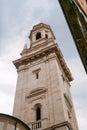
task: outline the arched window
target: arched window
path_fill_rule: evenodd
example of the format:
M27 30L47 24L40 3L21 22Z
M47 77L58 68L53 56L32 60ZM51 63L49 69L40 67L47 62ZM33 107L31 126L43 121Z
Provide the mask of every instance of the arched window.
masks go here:
M42 108L38 107L36 109L36 118L37 122L39 120L41 120L41 109Z
M36 35L36 40L40 39L41 37L41 33L39 31Z
M48 35L46 34L45 33L45 38L48 39Z

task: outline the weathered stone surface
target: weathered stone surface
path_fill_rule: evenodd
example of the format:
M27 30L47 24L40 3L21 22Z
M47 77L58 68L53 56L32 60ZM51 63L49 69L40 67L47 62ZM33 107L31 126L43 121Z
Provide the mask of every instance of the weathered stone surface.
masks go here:
M64 60L61 52L58 46L55 42L55 38L53 33L49 25L46 25L42 23L41 24L34 26L32 30L30 35L31 45L29 49L26 49L26 51L21 53L22 57L20 59L16 60L13 62L17 68L18 76L16 92L14 106L13 115L14 115L19 118L25 122L29 125L31 129L51 129L51 128L59 130L73 130L78 130L78 127L75 115L74 108L72 101L72 98L70 92L70 84L69 82L73 80L72 76ZM39 121L36 120L36 110L37 106L39 106L41 110L41 120ZM35 37L38 32L41 32L41 38L37 40L36 41ZM49 38L45 38L45 34L47 34Z

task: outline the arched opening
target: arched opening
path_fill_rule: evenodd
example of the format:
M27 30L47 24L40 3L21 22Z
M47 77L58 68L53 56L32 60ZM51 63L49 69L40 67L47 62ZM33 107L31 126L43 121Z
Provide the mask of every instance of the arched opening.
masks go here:
M40 39L41 37L41 33L39 31L36 35L36 40Z
M38 107L36 109L36 118L37 122L39 120L41 120L41 109L42 108Z
M45 33L45 38L48 39L48 35L46 34Z

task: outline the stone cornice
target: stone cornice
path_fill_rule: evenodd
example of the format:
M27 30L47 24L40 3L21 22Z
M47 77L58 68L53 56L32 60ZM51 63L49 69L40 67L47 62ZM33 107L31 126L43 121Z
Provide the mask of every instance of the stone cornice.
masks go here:
M35 42L31 43L30 48L32 48L32 45L35 44L33 47L36 47L40 45L41 46L43 46L43 44L49 44L50 42L54 42L54 39L53 38L45 39L47 38L43 38L41 39L37 40L39 41L36 40ZM41 43L42 43L42 44L41 45Z
M52 56L49 57L46 57L46 56L42 56L39 58L38 59L35 59L36 61L34 61L34 60L29 63L29 64L27 64L26 63L21 68L20 67L17 69L17 72L20 72L20 71L26 70L27 71L27 69L29 69L31 67L38 65L40 64L48 62L54 59L57 58L56 54ZM33 61L34 61L34 62Z
M32 47L31 48L31 45L29 49L24 49L20 54L22 55L27 54L35 50L39 50L37 49L42 48L49 46L51 42L54 43L54 40L51 38L47 39L46 39L42 42L44 43L42 43ZM36 42L32 43L33 44ZM40 39L40 41L41 41L41 40Z
M66 121L64 121L64 122L56 124L53 125L46 128L41 129L44 130L54 130L59 128L63 128L65 125L69 130L73 130L73 128L70 122ZM32 122L28 123L29 126L33 124L36 124L38 122L36 121L34 122ZM48 118L44 118L38 121L42 122L47 119L48 121Z
M40 58L44 56L48 56L50 54L54 52L56 54L61 66L61 69L62 67L64 74L65 72L66 78L67 76L69 81L70 81L74 80L73 79L68 67L67 66L64 59L60 49L56 43L54 44L49 46L43 47L45 48L38 50L40 51L37 51L34 53L29 54L29 49L27 49L28 53L28 55L26 55L23 57L21 57L21 58L14 61L13 62L17 69L19 69L17 68L21 65L24 65L32 62L35 61L35 60Z
M48 54L48 52L51 52L53 48L52 47L48 48L50 47L42 49L41 50L36 52L29 55L29 54L23 57L21 57L21 58L14 61L13 62L17 69L17 65L19 64L20 65L22 63L34 61L36 58L40 58L40 57Z
M28 51L28 55L26 55L22 57L20 59L18 59L12 62L13 62L17 69L17 65L19 64L20 65L21 63L24 63L24 62L30 62L36 59L36 58L40 58L40 57L48 54L48 52L52 52L53 49L54 49L54 47L56 47L56 44L55 44L49 47L49 46L43 49L40 49L39 51L36 52L31 54L29 54L28 48L27 50ZM34 49L32 48L32 49ZM31 50L30 50L31 51ZM33 50L32 51L33 51Z
M57 47L57 55L60 62L61 66L62 67L64 72L66 76L67 78L68 76L68 80L70 81L74 80L73 79L72 75L68 67L67 66L67 65L64 59L61 51L59 47Z
M41 129L44 130L54 130L56 128L61 128L65 126L66 126L70 129L68 130L73 130L73 129L71 125L68 121L67 121L57 124L51 126L53 127L49 127L45 129Z

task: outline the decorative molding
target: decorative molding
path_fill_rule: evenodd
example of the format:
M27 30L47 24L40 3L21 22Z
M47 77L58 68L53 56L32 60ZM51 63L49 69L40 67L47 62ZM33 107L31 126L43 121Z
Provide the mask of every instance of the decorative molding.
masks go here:
M38 95L31 98L27 98L28 103L33 103L31 102L36 101L39 100L37 101L44 99L46 96L43 94L39 95Z
M64 94L65 100L67 105L70 111L71 107L72 109L72 104L70 99L68 95L65 93Z
M66 74L62 74L61 76L64 82L65 80L67 82L69 86L71 86L69 80L65 75Z
M43 129L44 130L53 130L59 128L61 128L65 126L70 130L73 130L73 128L70 122L66 121L55 125L53 125L50 127Z
M31 98L42 94L48 91L47 90L46 88L35 88L37 89L33 89L32 92L31 90L29 94L27 94L26 98Z
M32 73L36 73L40 71L42 69L40 68L37 69L33 71L32 72Z
M56 43L52 44L54 45L47 46L37 51L36 52L29 55L29 52L28 55L25 56L20 58L20 59L13 61L13 62L17 69L18 69L20 65L25 65L34 61L40 58L40 59L44 56L50 56L48 55L54 52L56 55L59 61L63 71L64 72L66 77L67 77L70 82L71 80L72 82L73 78L70 71L69 72L69 68L67 66L62 54L60 49Z

